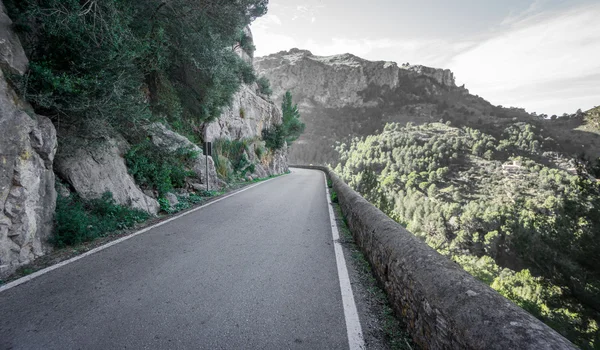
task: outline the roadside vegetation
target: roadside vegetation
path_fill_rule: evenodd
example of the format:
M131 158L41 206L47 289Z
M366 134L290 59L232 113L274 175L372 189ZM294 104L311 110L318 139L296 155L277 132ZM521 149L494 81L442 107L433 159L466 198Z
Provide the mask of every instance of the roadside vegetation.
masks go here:
M409 125L387 124L382 133L362 138L355 138L351 143L338 145L340 161L335 170L345 181L373 203L439 252L458 263L469 272L552 327L584 349L600 348L600 209L600 185L593 164L551 151L554 140L544 136L544 132L527 123L517 123L506 127L501 136L493 136L468 127L455 127L442 123L432 123L416 126Z
M293 104L293 98L291 92L287 91L283 97L282 108L283 117L282 118L282 123L266 129L262 130L262 137L266 144L266 147L272 150L277 150L282 148L286 145L291 146L294 141L298 139L305 129L305 125L300 119L300 115L297 104Z
M64 197L59 195L57 199L57 209L56 207L54 234L50 241L57 247L71 246L94 240L132 227L149 219L150 215L143 211L132 209L116 204L110 192L106 192L101 198L89 200L85 200L74 194Z

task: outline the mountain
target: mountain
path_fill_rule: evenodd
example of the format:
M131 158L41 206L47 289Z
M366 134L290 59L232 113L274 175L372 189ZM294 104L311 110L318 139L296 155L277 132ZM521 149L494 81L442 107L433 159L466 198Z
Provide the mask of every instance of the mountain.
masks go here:
M373 134L390 122L423 124L442 120L449 121L455 126L468 126L499 138L506 128L516 123L527 123L546 133L546 150L572 154L584 153L591 158L600 157L600 136L585 127L586 119L583 113L560 117L531 114L520 108L495 106L481 97L472 94L463 86L456 86L454 74L449 70L407 64L399 65L393 62L369 61L350 54L345 54L325 57L317 56L306 50L293 49L254 59L255 70L270 80L274 99L279 102L285 91L290 90L299 106L306 128L305 134L295 143L290 152L290 163L305 164L323 164L337 161L338 155L332 147L338 142L347 142L354 137Z

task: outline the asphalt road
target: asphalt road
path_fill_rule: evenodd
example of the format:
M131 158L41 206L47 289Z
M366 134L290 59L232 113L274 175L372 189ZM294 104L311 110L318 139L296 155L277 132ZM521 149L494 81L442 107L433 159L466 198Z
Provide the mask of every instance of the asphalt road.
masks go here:
M0 293L0 349L347 349L348 343L322 172L294 169L292 174L277 178L46 274Z

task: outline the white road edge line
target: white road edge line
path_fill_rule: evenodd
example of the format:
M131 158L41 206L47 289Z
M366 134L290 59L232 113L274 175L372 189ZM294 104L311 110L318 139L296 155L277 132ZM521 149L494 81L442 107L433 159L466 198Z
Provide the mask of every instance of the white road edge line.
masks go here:
M342 298L349 345L350 350L361 350L365 349L364 339L358 314L350 281L347 267L341 244L339 241L340 237L332 204L326 174L323 172L325 182L326 198L328 204L329 214L333 239L339 280Z
M272 178L253 185L252 185L230 194L188 211L170 218L166 220L133 233L129 235L110 242L104 245L100 246L80 255L48 267L26 276L6 284L0 287L0 293L32 280L40 276L59 268L106 249L112 246L130 239L158 227L207 207L221 201L273 180L277 178Z

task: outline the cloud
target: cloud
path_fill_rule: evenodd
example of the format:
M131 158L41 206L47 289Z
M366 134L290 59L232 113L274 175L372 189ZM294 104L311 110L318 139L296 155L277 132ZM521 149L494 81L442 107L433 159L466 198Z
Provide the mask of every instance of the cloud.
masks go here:
M534 0L527 9L521 12L517 13L511 12L501 23L501 25L511 25L519 22L523 20L531 17L536 14L540 13L544 6L544 5L548 3L548 0Z
M553 102L561 97L555 93L561 82L568 82L573 85L570 93L582 97L576 100L585 108L593 105L594 96L589 94L591 84L580 84L578 89L577 82L600 71L600 22L596 20L600 15L600 5L581 7L557 14L537 14L510 22L508 29L485 40L450 60L449 67L456 73L459 80L466 83L476 93L505 105L522 105L529 110L551 114L559 114L572 111L558 111L554 108L561 104ZM596 105L600 99L600 88L591 88L596 95ZM600 76L593 81L600 87Z

